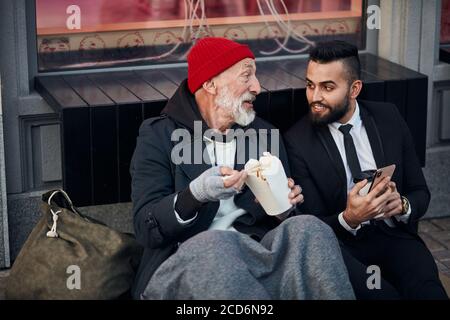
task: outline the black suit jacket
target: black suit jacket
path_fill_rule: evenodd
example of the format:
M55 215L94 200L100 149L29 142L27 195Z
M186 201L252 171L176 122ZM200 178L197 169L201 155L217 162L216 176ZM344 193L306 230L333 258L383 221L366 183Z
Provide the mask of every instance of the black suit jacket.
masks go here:
M312 125L309 116L305 116L285 134L285 143L291 168L292 175L296 182L301 185L305 199L300 209L305 213L316 215L332 227L339 239L348 239L354 236L341 226L338 220L338 215L346 208L347 194L346 174L342 158L327 126L319 127ZM395 183L400 194L409 200L412 210L408 224L396 223L397 228L393 229L386 226L382 229L389 233L400 236L417 234L418 221L426 212L430 199L430 194L422 172L409 129L394 104L358 100L362 120L366 129L376 163L378 168L393 164L397 165L392 179Z

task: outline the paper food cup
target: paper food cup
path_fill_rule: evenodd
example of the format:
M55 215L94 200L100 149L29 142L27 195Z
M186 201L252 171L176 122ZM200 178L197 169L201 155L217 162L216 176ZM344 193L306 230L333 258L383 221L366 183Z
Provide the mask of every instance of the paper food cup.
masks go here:
M276 156L272 156L269 152L264 152L260 160L250 159L245 166L248 176L245 182L264 209L267 214L273 216L278 215L288 210L292 207L288 196L291 191L288 185L288 180L281 162Z

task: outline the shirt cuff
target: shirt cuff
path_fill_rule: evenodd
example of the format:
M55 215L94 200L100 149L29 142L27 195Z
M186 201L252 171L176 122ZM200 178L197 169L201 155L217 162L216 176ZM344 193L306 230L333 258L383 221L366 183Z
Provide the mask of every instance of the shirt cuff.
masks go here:
M338 215L338 219L340 223L347 231L351 233L355 236L356 236L357 232L361 227L361 225L359 225L355 228L350 227L347 223L343 217L343 213L345 212L342 212Z
M398 215L394 216L397 220L397 221L402 222L406 224L410 221L409 220L412 210L411 208L411 204L410 203L408 210L408 212L402 215Z
M198 213L196 212L193 218L191 218L187 220L183 220L176 211L175 208L175 204L177 200L178 196L178 194L176 194L174 198L173 207L175 215L176 218L179 223L183 225L189 224L191 222L196 219Z

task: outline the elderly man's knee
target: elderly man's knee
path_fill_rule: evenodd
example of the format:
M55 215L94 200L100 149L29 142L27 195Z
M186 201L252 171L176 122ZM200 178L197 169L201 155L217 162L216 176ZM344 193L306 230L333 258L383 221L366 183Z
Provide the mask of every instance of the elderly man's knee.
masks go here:
M324 222L318 218L312 215L298 215L300 216L295 216L288 219L284 222L287 224L287 228L293 229L294 231L299 232L310 234L318 235L318 234L334 236L334 233L330 226L329 226Z
M198 244L203 245L207 244L211 244L213 245L218 244L228 239L233 236L233 233L229 231L215 230L208 230L200 233L187 240L183 245Z
M184 254L191 255L210 255L216 253L220 254L222 247L228 242L231 237L233 237L233 233L229 231L212 230L208 230L200 233L191 238L187 240L179 247L179 251L183 252Z

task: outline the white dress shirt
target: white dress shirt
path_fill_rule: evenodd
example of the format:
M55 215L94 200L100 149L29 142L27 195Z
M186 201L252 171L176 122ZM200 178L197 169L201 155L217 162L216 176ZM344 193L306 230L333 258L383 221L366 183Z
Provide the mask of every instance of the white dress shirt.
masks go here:
M362 171L377 169L376 163L373 154L366 130L360 116L360 109L358 104L356 101L356 107L352 118L346 123L334 122L328 125L331 134L336 144L345 167L347 182L347 194L354 186L353 178L346 157L343 133L338 129L342 125L351 124L352 126L350 133L353 139L358 158ZM354 235L355 235L362 225L371 223L367 220L355 228L351 228L346 222L343 217L343 211L338 217L340 223L343 227ZM405 215L395 216L396 220L407 223L411 212L411 207ZM391 227L395 227L394 223L388 218L384 220L387 225Z

